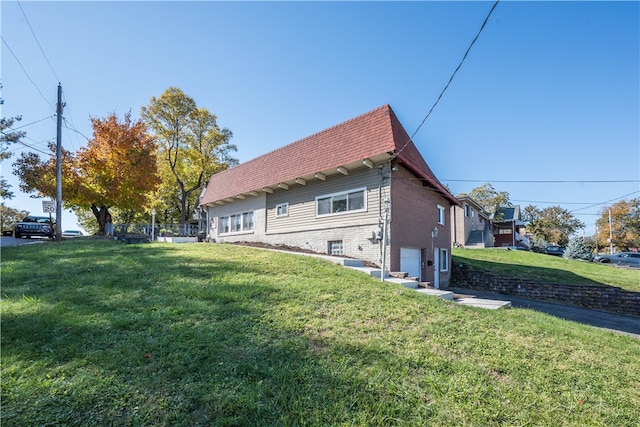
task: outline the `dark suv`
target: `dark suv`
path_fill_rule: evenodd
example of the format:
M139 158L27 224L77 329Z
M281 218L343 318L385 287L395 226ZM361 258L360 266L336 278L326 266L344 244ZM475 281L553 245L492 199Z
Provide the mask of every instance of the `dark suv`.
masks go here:
M26 217L14 226L14 237L17 238L37 236L46 237L53 239L55 235L55 224L49 217L31 216L32 215Z

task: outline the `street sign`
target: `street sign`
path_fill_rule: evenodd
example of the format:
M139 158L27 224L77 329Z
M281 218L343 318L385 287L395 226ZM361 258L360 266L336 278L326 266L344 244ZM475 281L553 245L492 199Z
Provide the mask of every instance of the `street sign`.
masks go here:
M43 200L45 201L42 201L43 208L43 212L46 213L55 213L56 211L56 203L53 201L49 201Z

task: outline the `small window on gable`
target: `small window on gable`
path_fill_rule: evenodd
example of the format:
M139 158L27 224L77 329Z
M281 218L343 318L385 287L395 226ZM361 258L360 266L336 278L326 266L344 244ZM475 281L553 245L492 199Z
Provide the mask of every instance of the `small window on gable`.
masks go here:
M438 224L443 225L445 225L445 216L446 210L443 206L439 205L437 206L438 212Z
M276 213L276 217L285 217L289 215L289 204L287 203L282 203L275 206Z

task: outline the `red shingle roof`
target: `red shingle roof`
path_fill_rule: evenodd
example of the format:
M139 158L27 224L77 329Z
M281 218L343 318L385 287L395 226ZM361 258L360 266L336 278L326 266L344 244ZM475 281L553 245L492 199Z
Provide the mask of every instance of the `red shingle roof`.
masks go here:
M252 191L259 191L265 187L276 187L279 183L310 175L386 153L399 153L397 158L416 174L454 203L458 203L454 197L440 184L410 139L389 105L385 105L369 112L280 148L212 176L204 193L200 204L204 205Z

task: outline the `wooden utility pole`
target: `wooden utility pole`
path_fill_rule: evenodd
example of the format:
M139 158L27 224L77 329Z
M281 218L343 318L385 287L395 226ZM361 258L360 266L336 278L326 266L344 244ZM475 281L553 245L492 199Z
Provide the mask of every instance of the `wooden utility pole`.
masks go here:
M62 97L62 90L61 85L59 82L57 93L56 116L57 114L56 164L56 234L55 239L57 242L61 242L62 218L62 145L61 141L62 113L64 106L61 99Z

